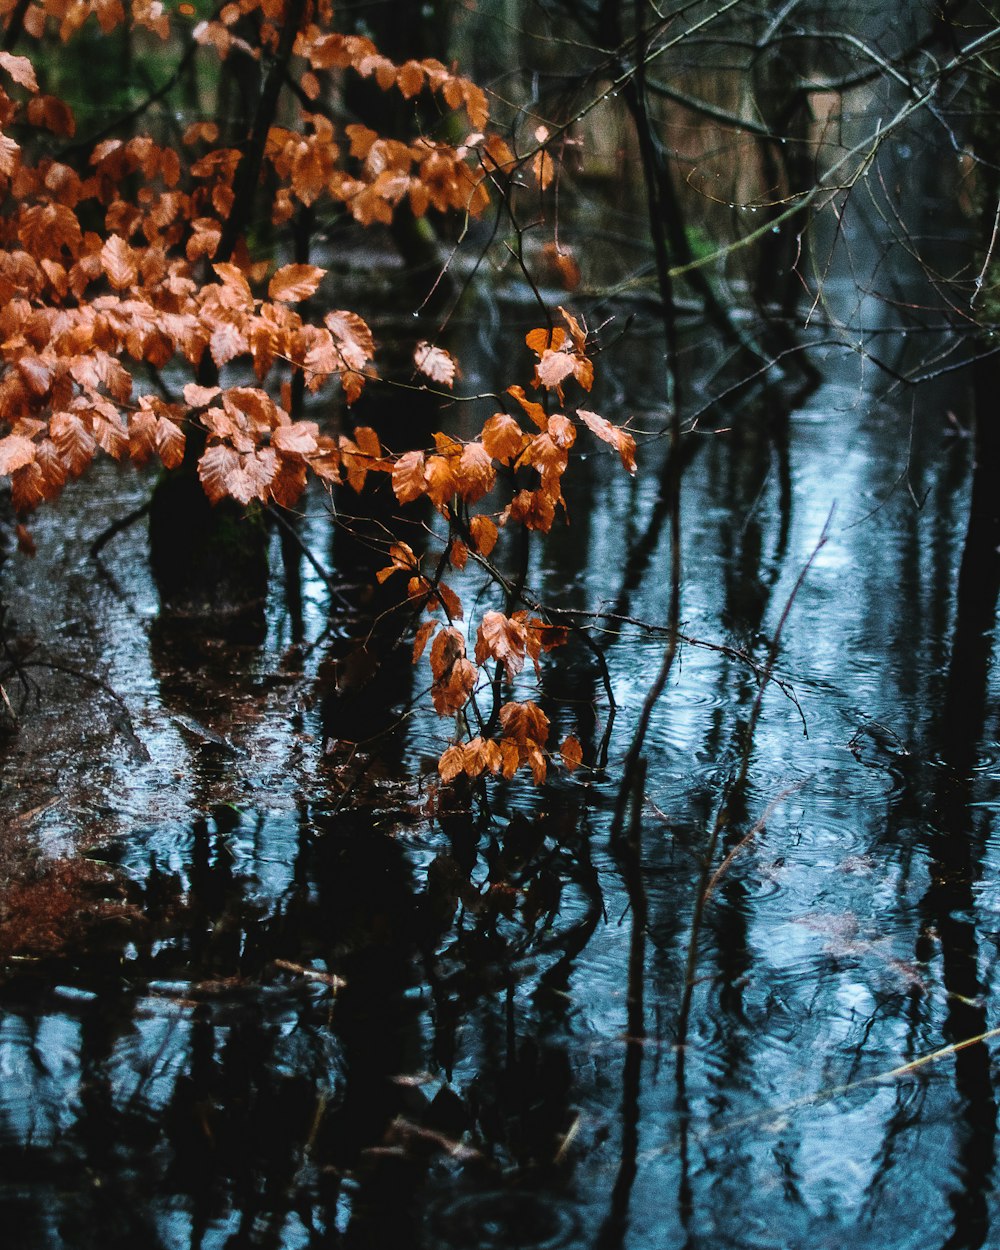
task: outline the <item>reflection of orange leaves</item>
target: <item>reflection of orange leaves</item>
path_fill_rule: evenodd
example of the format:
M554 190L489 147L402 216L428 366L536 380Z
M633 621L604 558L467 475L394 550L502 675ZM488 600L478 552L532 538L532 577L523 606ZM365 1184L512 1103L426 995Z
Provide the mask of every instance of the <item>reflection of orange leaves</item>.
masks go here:
M417 369L433 381L450 389L453 386L457 370L456 362L449 352L442 348L434 346L424 340L417 344L414 354L414 362Z
M636 470L635 452L636 446L634 438L628 431L615 426L604 418L595 413L579 409L577 414L580 418L597 437L616 448L624 466L630 474L635 474Z

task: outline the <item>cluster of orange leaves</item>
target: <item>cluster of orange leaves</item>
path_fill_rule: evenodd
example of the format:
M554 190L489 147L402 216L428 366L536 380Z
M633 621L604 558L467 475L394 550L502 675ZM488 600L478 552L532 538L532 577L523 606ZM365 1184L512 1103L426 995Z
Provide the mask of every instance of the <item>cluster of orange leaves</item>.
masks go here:
M49 154L31 163L24 152L46 133L65 141L75 135L75 118L66 103L40 92L32 58L0 51L0 412L8 430L0 440L0 474L11 476L15 508L22 512L52 498L100 452L142 463L156 455L168 469L180 464L191 427L201 425L210 439L198 470L210 497L293 504L311 471L330 482L353 476L353 441L324 436L312 422L291 422L289 382L263 389L277 363L303 370L311 392L337 377L350 404L373 371L374 344L367 324L354 312L334 309L313 325L300 306L315 293L326 271L313 265L285 265L272 272L268 261L252 261L242 240L233 255L213 264L233 202L240 149L215 146L217 125L197 122L184 135L187 153L143 137L102 140L90 152L83 172ZM499 136L483 137L489 110L482 90L432 59L396 65L379 55L370 40L331 31L329 6L317 3L294 42L298 82L318 111L302 113L298 130L272 125L266 141L264 177L277 179L271 215L278 224L293 214L295 201L311 205L323 196L345 205L360 223L387 222L404 197L412 211L483 211L491 173L514 164L513 154ZM362 125L345 126L346 160L322 100L336 96L336 83L320 80L351 71L412 98L425 89L440 96L448 108L464 109L474 133L459 147L420 138L410 145L382 138ZM276 46L285 9L283 0L239 0L193 30L193 37L226 56L238 40L232 28L251 14L259 21L259 45L240 49L260 57ZM24 33L39 39L52 24L65 40L92 15L106 32L125 20L120 0L34 0L24 16ZM158 390L136 395L136 365L148 373L181 364L195 376L208 357L217 369L248 362L259 385L214 389L193 385L169 401ZM166 37L166 8L152 0L132 6L132 21Z
M425 497L450 521L450 566L461 570L471 556L487 563L501 527L511 522L548 532L564 502L561 484L580 423L616 449L629 472L636 470L632 435L581 407L571 416L548 410L571 380L586 393L594 381L585 328L563 309L563 325L533 330L526 339L537 360L531 385L546 402L510 386L512 412L495 412L469 442L438 433L432 449L391 454L370 427L336 435L292 414L291 374L300 369L311 392L336 378L349 405L373 373L374 340L364 319L349 310L328 311L317 322L309 310L327 271L314 265L252 259L243 240L221 257L217 254L234 201L234 182L244 151L217 145L219 129L208 121L189 126L181 152L145 136L104 139L76 165L46 152L45 135L64 142L75 136L75 118L66 103L41 91L31 57L0 50L0 475L10 477L14 508L21 514L54 497L102 452L114 459L178 467L195 448L198 474L209 499L293 506L310 476L363 489L368 472L387 473L400 505ZM266 136L262 179L275 188L270 213L276 225L324 197L343 206L363 225L388 221L404 200L412 212L483 212L493 177L517 165L509 146L488 129L488 101L479 87L432 59L393 64L367 39L335 32L328 0L314 0L296 36L294 75L305 100L297 128L273 125ZM427 578L409 547L395 544L380 579L405 570L414 606L446 616L419 626L414 662L429 644L434 708L466 725L486 666L493 663L497 690L566 635L525 612L485 612L476 634L474 661L467 656L460 599L441 577ZM388 139L359 124L338 127L329 107L344 73L355 73L411 100L425 92L466 117L472 130L463 144ZM533 702L510 701L497 708L498 737L477 735L449 747L440 761L441 777L511 775L524 765L538 782L546 775L547 717ZM190 34L223 58L234 51L264 59L278 48L286 0L234 0ZM126 20L121 0L31 0L23 14L23 34L37 40L53 28L65 41L92 16L106 33ZM415 350L414 366L431 384L451 388L459 372L446 350L422 341ZM132 0L131 21L165 38L170 30L161 0ZM502 471L512 487L504 506L472 516L469 510L492 494ZM560 750L568 768L580 764L580 744L568 738ZM533 168L541 188L552 179L551 163L536 156ZM260 33L252 47L238 33L251 15ZM170 377L174 393L136 384ZM10 18L16 0L0 0L0 13ZM229 378L240 365L247 372L236 385Z
M393 491L401 505L426 496L451 523L448 556L451 568L464 569L471 555L487 566L501 527L513 522L547 533L563 507L562 481L577 434L577 422L562 412L551 413L519 385L507 388L519 416L502 411L487 418L478 437L463 443L443 433L435 434L435 451L410 451L368 467L391 472ZM511 684L530 659L538 675L540 655L567 642L567 631L520 610L509 615L493 610L485 611L476 630L473 662L468 656L465 634L452 623L465 615L459 595L439 576L428 578L409 545L395 542L389 549L390 563L377 574L380 582L398 573L408 574L408 601L432 614L443 611L447 625L431 616L418 627L413 662L419 661L430 640L431 695L438 715L456 717L460 727L480 718L474 699L483 679L483 667L492 661L498 679ZM535 703L511 701L498 708L499 737L477 735L448 747L438 765L442 779L449 782L462 773L475 778L486 772L511 777L521 766L529 767L536 784L546 778L549 720ZM574 316L560 308L565 327L535 328L525 338L537 359L531 386L565 407L564 384L571 378L585 391L590 391L595 371L587 350L587 332ZM629 473L636 472L634 436L594 412L577 407L576 420L616 450ZM502 467L513 484L509 501L498 511L468 516L468 508L492 494ZM419 344L414 361L435 378L447 372L440 348L428 362L428 344ZM581 745L571 736L558 749L564 765L571 770L581 763Z

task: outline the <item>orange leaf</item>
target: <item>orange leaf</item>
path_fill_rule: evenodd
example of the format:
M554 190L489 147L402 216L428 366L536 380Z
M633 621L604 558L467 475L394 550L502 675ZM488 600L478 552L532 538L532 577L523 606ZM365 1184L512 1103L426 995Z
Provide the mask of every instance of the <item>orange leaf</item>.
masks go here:
M498 537L498 528L491 518L484 516L475 516L469 522L470 534L479 553L485 556L489 556L496 544Z
M458 492L462 499L470 503L477 502L493 488L496 478L496 474L491 455L482 442L473 442L466 445L460 457L457 472L458 478L457 482Z
M424 340L417 344L414 353L414 362L417 369L433 381L450 389L453 385L457 370L456 362L449 352L442 348L434 346Z
M422 655L428 641L438 627L439 622L435 620L429 620L422 623L418 629L415 638L413 650L413 662L416 663Z
M54 414L50 422L50 434L59 454L70 474L75 477L80 475L93 459L97 445L92 434L80 417L73 413L62 412Z
M508 391L518 402L535 425L541 430L546 431L548 423L544 408L538 403L527 398L523 388L519 386L509 386ZM531 332L536 335L542 335L547 333L541 330ZM557 329L554 334L563 335L562 329ZM541 348L540 353L548 349Z
M228 486L229 479L239 466L240 455L228 445L219 443L207 448L199 461L198 475L207 496L212 504L216 503L229 493Z
M506 464L519 455L526 438L517 421L507 413L499 412L490 417L484 424L481 437L482 443L492 458L502 463Z
M626 430L618 428L596 413L578 409L577 415L597 437L615 447L618 451L623 464L629 473L634 475L636 471L635 450L636 446L634 438Z
M508 678L513 679L524 667L526 652L526 631L523 624L496 611L489 611L484 614L478 632L475 653L477 663L482 664L491 656L504 665Z
M549 721L545 714L533 701L506 703L500 710L499 717L505 736L521 744L535 743L541 745L546 741L549 733Z
M465 753L462 744L455 744L446 749L439 760L438 767L439 774L443 782L448 783L465 771Z
M33 93L38 91L38 85L33 66L28 57L15 55L7 51L0 51L0 65L17 84L26 88Z
M298 302L309 298L317 289L327 270L308 264L289 264L278 270L271 278L268 289L268 295L270 299L288 303Z
M425 454L421 451L411 451L404 454L397 459L392 472L392 482L394 493L401 504L411 502L426 492L425 471Z
M568 771L572 772L582 764L583 754L581 744L574 736L568 736L559 748L559 752L563 763Z
M183 461L186 438L184 430L175 422L164 416L157 418L155 437L155 447L164 465L168 469L178 468Z
M36 454L36 444L30 439L18 434L10 434L0 440L0 475L9 476L15 471L34 461Z

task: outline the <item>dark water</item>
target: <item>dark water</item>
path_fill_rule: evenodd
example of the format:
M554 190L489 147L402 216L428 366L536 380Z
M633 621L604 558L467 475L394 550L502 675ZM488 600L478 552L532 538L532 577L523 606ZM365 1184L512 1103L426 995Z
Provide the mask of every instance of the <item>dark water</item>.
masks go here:
M23 617L88 606L57 626L66 643L85 630L98 666L126 701L149 761L123 749L85 764L93 783L77 807L57 803L39 820L46 852L56 853L92 830L96 856L124 872L145 918L84 957L16 968L4 986L0 1041L0 1194L5 1244L18 1247L357 1247L612 1248L972 1247L998 1244L992 1055L995 1008L1000 921L995 813L1000 803L1000 735L994 670L955 665L956 583L969 507L968 389L960 374L908 389L853 349L816 347L823 383L777 427L754 415L725 433L704 433L683 483L683 624L685 643L647 735L639 890L607 836L621 760L662 657L663 638L608 620L605 649L617 705L607 774L583 771L543 792L496 786L489 810L427 812L442 725L419 704L393 738L359 754L322 751L331 662L365 626L364 609L318 499L303 534L332 569L337 596L304 565L300 623L275 578L262 645L183 640L159 622L140 529L116 538L110 581L93 582L85 548L107 522L106 482L95 475L38 520L39 561L8 575L7 598ZM663 624L667 609L668 533L656 506L665 419L656 327L637 324L629 342L602 360L605 411L646 432L636 481L594 445L573 464L569 527L536 548L527 579L547 603ZM905 335L869 289L878 266L863 216L849 258L831 269L824 308L835 334L905 368L943 343ZM681 1006L704 853L758 693L755 675L790 604L753 741L743 806L724 827L714 863L736 852L707 900L695 940L695 986L686 1018ZM587 650L572 647L546 671L546 700L556 739L577 732L592 759L609 717L599 673ZM399 711L422 689L420 676L397 676ZM361 699L340 720L369 714Z

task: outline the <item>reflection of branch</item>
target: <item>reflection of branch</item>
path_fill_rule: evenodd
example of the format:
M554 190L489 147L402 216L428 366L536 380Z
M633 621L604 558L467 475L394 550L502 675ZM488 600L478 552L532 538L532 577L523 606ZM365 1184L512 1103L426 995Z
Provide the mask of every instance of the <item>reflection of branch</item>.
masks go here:
M698 945L705 906L718 879L742 844L738 844L716 872L712 872L712 865L721 835L730 822L733 808L742 799L746 784L756 728L761 714L763 696L772 679L783 630L798 594L810 569L827 541L833 514L832 508L818 540L800 573L787 599L775 631L743 739L739 769L735 778L727 785L708 839L691 923L683 989L678 1021L677 1075L679 1087L684 1085L685 1046L698 958ZM762 821L771 813L769 808ZM747 838L756 833L756 827Z

